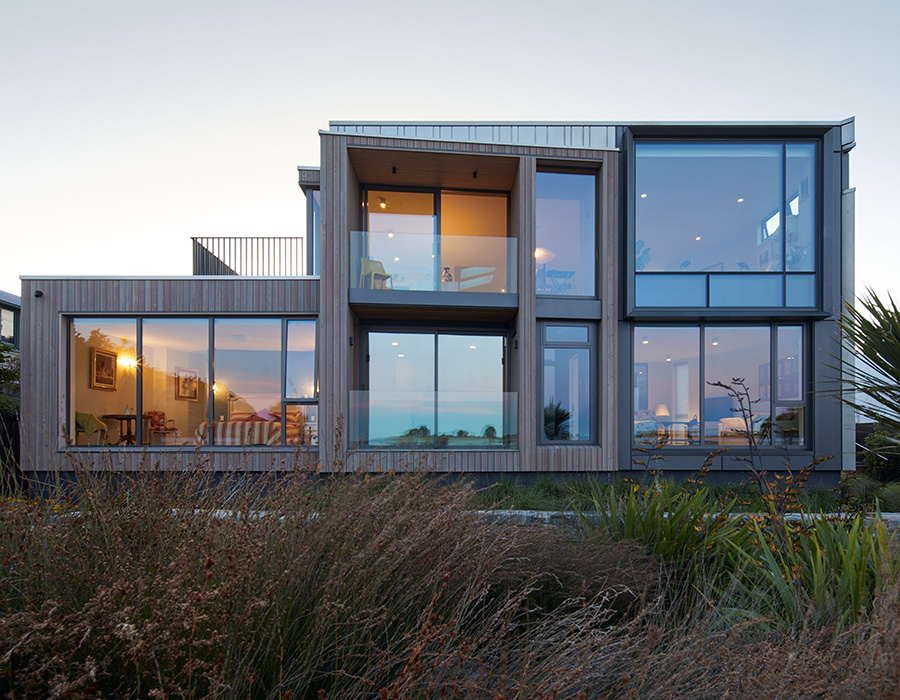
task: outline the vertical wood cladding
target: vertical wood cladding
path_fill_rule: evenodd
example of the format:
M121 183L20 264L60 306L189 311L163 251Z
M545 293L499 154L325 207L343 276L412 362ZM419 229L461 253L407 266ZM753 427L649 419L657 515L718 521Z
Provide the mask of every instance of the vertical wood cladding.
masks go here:
M204 468L223 470L243 469L257 471L279 468L284 460L292 461L295 456L284 451L165 451L148 447L130 451L112 449L67 451L62 431L66 410L67 319L71 316L146 315L216 315L225 314L280 315L295 313L319 313L319 281L307 278L276 278L266 279L229 277L222 278L97 279L23 278L21 409L22 467L26 471L72 470L76 462L89 466L127 470L149 466L162 469L196 467L201 460ZM33 296L37 289L42 293L40 297Z

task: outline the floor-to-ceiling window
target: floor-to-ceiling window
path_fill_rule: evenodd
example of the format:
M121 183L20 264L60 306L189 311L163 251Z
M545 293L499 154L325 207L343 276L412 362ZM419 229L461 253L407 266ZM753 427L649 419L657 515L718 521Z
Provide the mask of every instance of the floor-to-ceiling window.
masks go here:
M487 333L441 332L371 331L367 333L366 389L355 393L356 414L352 420L351 442L360 446L409 448L472 449L511 447L515 445L516 416L515 395L506 390L506 336Z
M310 445L317 444L317 425L316 320L311 318L199 318L195 317L81 318L71 318L69 335L68 398L69 407L68 432L72 445L219 446Z
M804 327L796 324L743 325L699 324L679 326L637 325L634 330L633 353L633 386L634 442L638 445L746 445L750 435L761 445L805 446L806 409L809 393L804 376Z

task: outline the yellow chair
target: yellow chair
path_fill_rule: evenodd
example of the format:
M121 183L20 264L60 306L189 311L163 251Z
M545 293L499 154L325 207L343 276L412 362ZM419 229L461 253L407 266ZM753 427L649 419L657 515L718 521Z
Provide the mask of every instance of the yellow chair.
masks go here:
M97 445L108 443L108 434L107 425L91 413L75 411L75 442L77 445L77 439L79 434L84 435L88 445L90 445L90 437L97 433Z
M360 289L367 288L364 282L368 280L368 289L376 289L376 284L381 284L377 288L386 289L386 282L390 282L390 288L393 289L392 276L386 273L381 261L365 258L361 258L361 270L359 286Z

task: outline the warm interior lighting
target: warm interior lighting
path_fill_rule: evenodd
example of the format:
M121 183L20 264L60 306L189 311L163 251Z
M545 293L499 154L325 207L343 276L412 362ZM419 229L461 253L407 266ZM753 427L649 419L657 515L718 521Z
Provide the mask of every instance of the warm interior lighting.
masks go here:
M738 203L742 203L744 202L744 198L738 198L737 201Z
M647 198L647 194L645 193L643 193L639 196L642 198Z
M671 356L669 356L667 355L665 359L666 362L671 362L672 360Z
M393 232L389 232L388 235L389 238L393 238L394 237L394 233Z
M380 197L379 200L380 200L379 205L381 209L385 209L386 207L386 201L384 197Z
M712 344L713 346L717 346L719 345L719 341L717 337L715 339L714 337Z
M399 257L395 257L394 260L395 262L399 262L400 258Z
M128 370L132 370L136 368L137 364L137 360L132 357L123 357L118 359L118 363L123 369Z
M535 259L540 263L547 263L556 257L556 254L549 250L545 248L539 247L535 249L534 254Z
M661 403L656 406L654 411L655 415L659 418L665 418L670 417L670 413L668 408L666 404Z
M219 390L219 387L217 383L214 383L212 389L214 394L217 394Z
M645 335L642 339L642 344L649 344L649 341L647 337Z
M701 240L701 236L696 236L695 239L695 241L699 241Z

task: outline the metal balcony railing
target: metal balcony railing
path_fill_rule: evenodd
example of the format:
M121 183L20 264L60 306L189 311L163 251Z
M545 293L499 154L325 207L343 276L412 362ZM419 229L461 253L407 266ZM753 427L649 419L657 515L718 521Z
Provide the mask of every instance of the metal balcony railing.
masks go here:
M304 237L192 237L193 275L227 275L280 277L281 276L301 276L306 273Z

